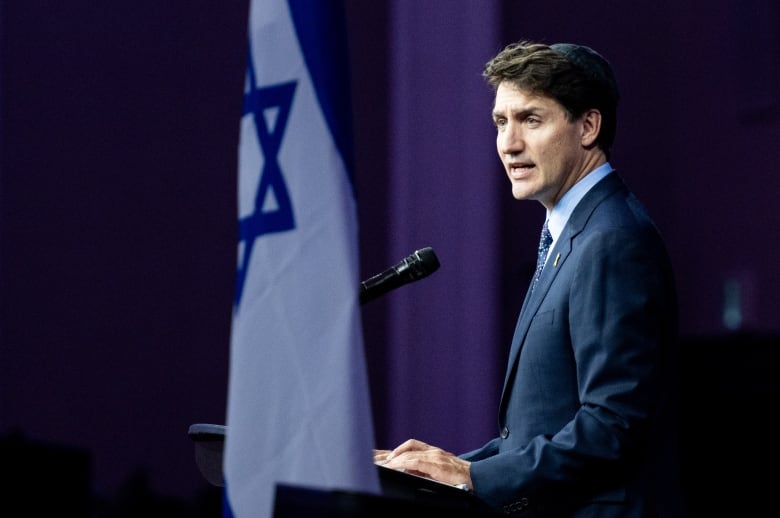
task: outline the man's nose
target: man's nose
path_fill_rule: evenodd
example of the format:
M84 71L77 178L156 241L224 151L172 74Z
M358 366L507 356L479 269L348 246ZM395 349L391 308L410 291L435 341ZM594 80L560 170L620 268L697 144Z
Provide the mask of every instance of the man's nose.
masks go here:
M499 153L504 156L514 155L523 151L523 140L517 128L510 124L505 127L503 131L498 134L498 139L497 144Z

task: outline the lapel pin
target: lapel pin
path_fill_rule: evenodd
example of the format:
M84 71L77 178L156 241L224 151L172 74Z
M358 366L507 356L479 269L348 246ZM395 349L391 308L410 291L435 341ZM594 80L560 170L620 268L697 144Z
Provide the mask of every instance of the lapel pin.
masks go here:
M557 267L558 263L558 261L560 258L560 253L557 253L555 258L554 261L553 266L556 267Z

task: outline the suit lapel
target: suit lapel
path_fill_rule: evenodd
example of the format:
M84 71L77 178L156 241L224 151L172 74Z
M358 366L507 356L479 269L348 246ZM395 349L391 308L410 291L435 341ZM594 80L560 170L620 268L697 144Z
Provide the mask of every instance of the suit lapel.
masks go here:
M559 238L553 245L546 265L533 292L530 285L523 304L519 314L509 354L507 370L505 376L501 405L502 410L508 396L507 391L515 372L520 353L531 323L547 293L553 284L558 272L571 254L573 239L582 232L594 209L607 197L620 188L625 189L625 185L616 173L608 175L594 186L583 198L574 210Z

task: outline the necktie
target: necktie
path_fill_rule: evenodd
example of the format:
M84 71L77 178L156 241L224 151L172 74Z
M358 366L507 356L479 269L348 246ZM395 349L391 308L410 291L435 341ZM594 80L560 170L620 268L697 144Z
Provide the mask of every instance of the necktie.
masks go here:
M548 229L547 221L545 221L542 230L538 250L537 263L532 285L532 289L536 284L540 276L544 266L552 240L552 237Z

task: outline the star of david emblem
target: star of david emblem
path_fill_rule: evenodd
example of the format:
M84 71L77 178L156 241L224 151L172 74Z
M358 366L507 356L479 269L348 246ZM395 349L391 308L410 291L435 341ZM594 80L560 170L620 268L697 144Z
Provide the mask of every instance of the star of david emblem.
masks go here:
M257 138L261 148L264 161L254 202L254 211L247 216L239 219L239 242L244 244L238 267L234 303L234 308L239 307L253 248L257 239L265 234L293 230L295 226L294 212L283 174L278 162L277 157L283 138L297 83L295 81L258 88L256 84L254 64L250 50L248 54L247 72L249 88L244 97L242 117L250 115L253 120ZM270 110L277 113L272 123L263 115ZM267 209L266 200L272 196L276 203L272 209Z

